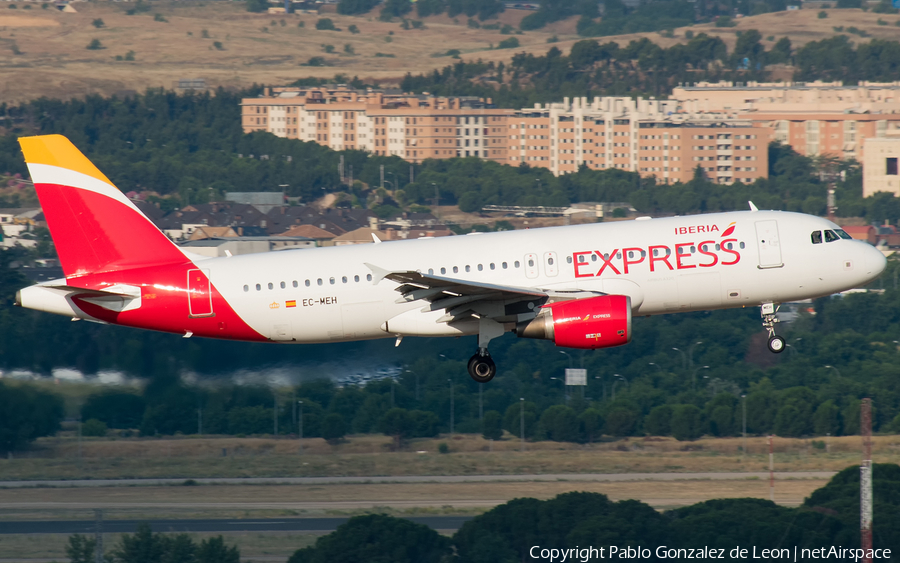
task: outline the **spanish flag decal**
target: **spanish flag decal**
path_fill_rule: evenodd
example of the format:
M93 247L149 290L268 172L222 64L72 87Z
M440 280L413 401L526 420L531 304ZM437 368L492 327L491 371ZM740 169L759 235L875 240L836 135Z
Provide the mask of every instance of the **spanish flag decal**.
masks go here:
M292 308L296 307L296 300L290 300L285 302L285 306L288 308Z

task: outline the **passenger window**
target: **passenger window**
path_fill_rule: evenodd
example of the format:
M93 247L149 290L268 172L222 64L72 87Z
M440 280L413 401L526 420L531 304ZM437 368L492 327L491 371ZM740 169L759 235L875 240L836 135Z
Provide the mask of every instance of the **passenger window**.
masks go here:
M646 257L646 252L643 250L641 250L640 253L641 253L641 257L644 258Z
M372 276L371 274L367 274L366 278L368 282L369 281L372 281Z
M594 252L591 256L591 260L594 262L598 261L597 260L597 254L595 253Z
M248 285L244 285L243 287L243 291L246 292L250 291L249 290L249 286Z
M695 246L691 246L690 248L690 252L691 254L695 253L696 249Z
M285 289L286 288L286 284L283 280L280 284L281 289Z
M359 276L357 275L354 276L354 281L357 282L361 281L360 280Z
M260 284L256 284L256 286L255 286L257 291L260 291L261 290L261 286Z
M717 250L717 252L721 248L719 243L716 243L715 246L715 250Z
M342 279L342 283L346 284L347 282L348 284L348 278L345 276L343 276Z
M311 283L309 279L308 279L304 281L306 287L310 287Z
M554 261L552 257L549 257L548 260L548 265L553 265Z
M292 286L295 288L297 288L299 285L297 280L295 280L292 282Z
M477 270L479 271L483 271L483 266L482 264L478 264L477 266Z
M528 266L530 267L534 267L534 261L533 259L529 259L528 262Z
M490 263L490 268L491 270L495 270L495 265L494 263Z
M812 244L820 244L824 241L822 239L822 235L821 231L814 231L811 235L811 240Z
M620 253L619 251L616 255L616 259L621 259L622 257L621 251Z
M267 285L268 289L270 290L274 289L274 287L273 283L269 282Z
M831 230L826 230L824 231L825 237L825 242L827 243L839 240L839 237Z
M667 256L671 255L671 248L670 250L667 246L665 250Z
M836 229L835 231L839 236L841 239L850 240L852 239L852 237L842 229Z
M740 249L744 249L745 248L745 244L744 242L740 242L739 245Z
M330 284L333 285L335 284L335 278L333 277L332 276L329 280Z
M733 249L733 244L730 242L726 244L726 249L731 250Z
M507 269L508 267L507 263L503 261L501 265L502 269Z
M430 268L428 271L428 275L432 275L434 274L434 270Z
M468 265L465 266L465 271L468 272L470 272L470 266Z
M322 286L323 284L323 280L320 278L318 278L317 281L317 285Z
M454 266L452 270L454 274L455 273L458 273L459 270L457 266Z
M656 257L657 257L659 253L658 250L659 249L653 249L653 256Z
M634 257L634 253L633 251L629 251L628 253L628 257L629 259L633 259Z
M515 261L514 263L514 267L517 268L521 267L520 266L520 262L519 261Z
M441 273L442 274L446 274L446 268L443 267L440 269Z
M700 246L701 251L705 252L706 250L707 252L707 244L706 246L705 244Z

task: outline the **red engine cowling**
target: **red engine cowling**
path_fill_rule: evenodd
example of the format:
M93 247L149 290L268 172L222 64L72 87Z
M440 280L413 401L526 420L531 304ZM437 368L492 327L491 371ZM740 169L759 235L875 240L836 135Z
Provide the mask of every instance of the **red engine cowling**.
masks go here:
M520 323L515 330L519 337L553 340L556 346L587 349L605 348L626 344L631 341L631 324L632 318L630 297L622 295L604 295L590 298L557 302L543 306L541 312L531 321Z

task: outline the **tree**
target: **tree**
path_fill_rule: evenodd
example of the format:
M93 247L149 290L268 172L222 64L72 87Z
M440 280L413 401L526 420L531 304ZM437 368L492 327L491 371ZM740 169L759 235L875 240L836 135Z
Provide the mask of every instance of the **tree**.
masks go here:
M82 424L81 432L83 436L102 437L106 436L108 429L106 424L96 419L90 419Z
M651 409L644 422L644 429L647 434L651 436L668 436L671 432L671 425L673 409L670 405L660 405Z
M352 563L356 562L427 563L440 563L450 555L450 540L442 536L426 525L414 523L408 520L384 515L355 516L343 524L333 533L320 537L313 546L296 551L289 559L287 563Z
M502 417L498 411L490 410L486 412L485 411L482 422L482 434L485 440L500 440L503 434L502 425Z
M608 434L619 437L623 437L632 435L635 429L637 418L633 411L623 408L616 408L607 414L606 419L606 430Z
M352 15L365 13L370 11L379 3L378 0L340 0L337 7L337 13L344 15Z
M13 451L22 447L39 437L52 435L59 429L63 416L63 403L59 397L30 387L16 387L0 382L0 451Z
M702 426L702 412L697 406L688 404L673 405L671 427L672 434L678 441L694 440L700 437Z
M540 425L544 434L552 441L563 442L575 442L580 440L579 423L577 416L574 411L570 407L562 405L555 405L546 409L542 414L540 420Z
M101 28L105 26L105 24L103 20L99 18L97 18L92 21L92 25L96 28Z
M404 439L408 438L411 434L412 430L412 422L408 410L396 407L386 412L379 423L380 430L385 434L394 438L395 446L399 448Z
M434 412L419 410L411 410L409 414L412 436L417 438L434 437L439 435L440 418Z
M196 559L197 563L240 563L240 552L236 546L229 547L225 544L222 536L216 536L201 541L197 553Z
M94 38L91 41L86 48L86 49L91 50L98 50L105 49L105 47L104 47L99 39Z
M592 408L587 408L578 416L582 432L587 442L592 443L602 432L605 422L599 410Z
M267 0L246 0L246 7L247 11L257 13L266 12L268 9L268 4Z
M820 436L829 435L836 436L840 434L840 409L835 405L833 400L828 400L818 406L813 417L813 427L815 435Z
M78 534L70 536L65 551L71 563L95 563L96 540Z
M323 438L329 443L333 445L338 443L343 439L347 432L347 423L342 415L335 413L328 413L322 421L322 429L321 433Z
M108 427L123 429L136 428L140 425L146 405L145 399L141 396L127 391L107 390L100 393L89 395L81 409L81 416L83 420L96 419L105 423Z
M537 408L535 404L531 402L525 401L524 406L519 404L511 404L507 409L503 418L503 428L518 438L521 433L521 425L523 419L524 421L524 432L525 438L530 438L534 436L537 424ZM524 407L524 418L521 412Z
M404 16L412 10L412 3L408 0L386 0L380 14L380 19L384 21L389 21L394 18L399 18Z

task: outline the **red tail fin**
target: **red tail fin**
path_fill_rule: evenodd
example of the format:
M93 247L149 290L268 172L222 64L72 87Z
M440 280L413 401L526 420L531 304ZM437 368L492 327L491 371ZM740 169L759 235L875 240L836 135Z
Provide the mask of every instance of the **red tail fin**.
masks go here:
M66 138L58 135L19 138L19 140L66 277L129 268L187 262L185 255Z

